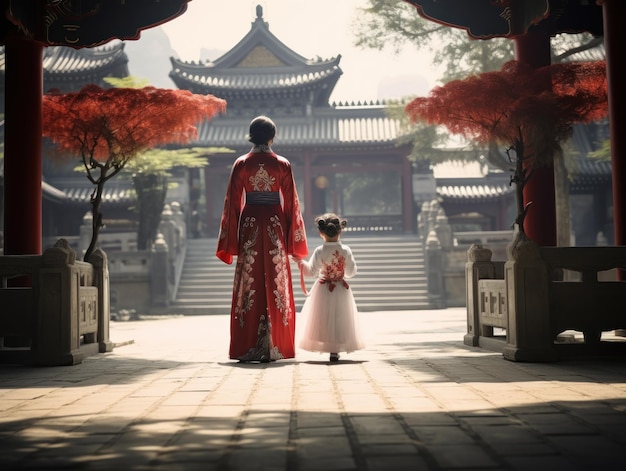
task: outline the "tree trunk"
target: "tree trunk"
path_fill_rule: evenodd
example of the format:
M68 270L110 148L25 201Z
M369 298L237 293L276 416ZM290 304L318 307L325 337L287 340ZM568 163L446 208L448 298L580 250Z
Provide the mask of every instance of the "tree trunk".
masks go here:
M137 210L139 217L139 222L137 236L137 246L138 250L147 250L155 240L163 209L167 192L168 182L168 177L163 175L145 174L135 174L133 177L133 183L137 198Z
M92 214L92 237L89 245L85 253L83 260L88 261L90 257L95 250L98 241L99 231L102 226L102 215L100 211L101 200L102 198L103 188L105 181L104 179L100 179L96 186L95 193L91 196Z
M554 157L555 198L556 210L557 246L567 247L571 245L571 229L570 212L569 189L569 183L563 153L557 153Z

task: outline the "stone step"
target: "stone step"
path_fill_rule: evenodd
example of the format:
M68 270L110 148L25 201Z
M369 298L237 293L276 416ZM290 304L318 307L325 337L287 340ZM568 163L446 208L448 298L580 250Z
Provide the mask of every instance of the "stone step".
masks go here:
M357 261L358 271L357 275L348 281L352 287L359 309L365 311L411 309L429 309L427 283L422 245L414 237L398 236L352 236L348 234L343 241L351 247ZM218 260L214 254L215 241L206 239L193 239L188 241L187 256L180 282L176 300L169 308L190 314L213 313L226 313L230 311L230 305L235 264L227 265ZM296 308L300 310L305 298L300 287L300 279L296 263L292 263L293 285ZM306 285L309 290L314 282L315 278L305 278Z
M229 314L230 310L230 303L224 303L220 304L214 303L209 304L199 303L181 303L177 302L162 311L165 313L172 313L190 315L220 315ZM358 311L363 312L413 310L427 310L433 308L428 302L411 300L410 302L357 303ZM302 304L296 301L296 311L300 312Z

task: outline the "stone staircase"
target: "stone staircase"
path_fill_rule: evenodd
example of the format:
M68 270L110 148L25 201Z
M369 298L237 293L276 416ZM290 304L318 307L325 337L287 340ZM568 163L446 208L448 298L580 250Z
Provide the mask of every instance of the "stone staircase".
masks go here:
M342 241L350 246L357 262L358 274L349 281L360 311L409 310L429 309L427 286L423 248L421 244L415 236L382 235L370 236L346 234L342 236ZM174 313L185 314L226 314L230 312L230 308L235 262L231 265L227 265L218 260L215 254L216 241L212 239L189 239L186 258L179 286L176 300L171 305L169 310ZM300 279L297 265L292 262L293 285L296 307L299 312L305 298L300 287ZM312 251L319 240L311 238L309 242ZM305 278L309 290L315 278Z

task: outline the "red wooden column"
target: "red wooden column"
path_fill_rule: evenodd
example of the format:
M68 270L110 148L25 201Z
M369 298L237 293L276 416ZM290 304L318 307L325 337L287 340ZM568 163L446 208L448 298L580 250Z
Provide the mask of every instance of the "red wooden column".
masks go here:
M626 129L626 92L624 88L626 81L626 73L622 63L626 53L626 47L622 31L624 15L626 15L626 3L622 0L597 0L602 5L603 13L604 38L608 85L609 121L612 162L612 184L614 211L614 245L626 245Z
M219 233L220 223L219 219L216 221L213 208L214 204L212 190L212 185L213 181L212 179L213 169L211 165L206 165L203 170L204 174L205 217L204 222L206 225L209 236L215 235L216 237ZM196 209L200 212L200 208Z
M532 240L541 246L556 246L557 239L554 170L553 164L534 168L533 174L524 188L524 203L532 202L526 217L524 225L526 235ZM514 37L516 60L537 68L550 65L550 36L545 33L528 33Z
M5 148L4 166L5 204L4 227L4 254L11 255L42 254L42 119L41 115L43 87L43 44L33 41L15 37L6 39L5 50Z
M305 226L308 226L309 222L313 220L313 214L312 187L313 183L311 169L312 156L310 151L307 150L303 152L304 162L304 173L303 177L304 185L304 202L304 212L303 216L305 221Z
M412 174L411 163L407 157L401 156L403 165L402 170L402 188L403 202L402 206L403 220L403 229L406 234L413 231L413 221L414 217L413 210Z

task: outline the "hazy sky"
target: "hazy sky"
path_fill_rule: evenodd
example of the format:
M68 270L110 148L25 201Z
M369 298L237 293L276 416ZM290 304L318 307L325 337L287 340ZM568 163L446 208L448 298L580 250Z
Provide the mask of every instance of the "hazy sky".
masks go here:
M320 55L324 60L341 54L340 66L344 72L337 85L330 101L372 100L417 94L424 95L436 84L437 73L432 69L428 52L409 47L397 57L391 49L381 51L363 50L354 46L353 24L359 8L368 3L364 0L192 0L182 16L161 26L169 36L172 47L180 58L187 61L198 61L201 57L201 49L211 51L207 59L214 60L237 44L250 31L251 23L256 19L256 6L260 4L263 8L263 17L269 24L270 31L295 52L310 60Z

